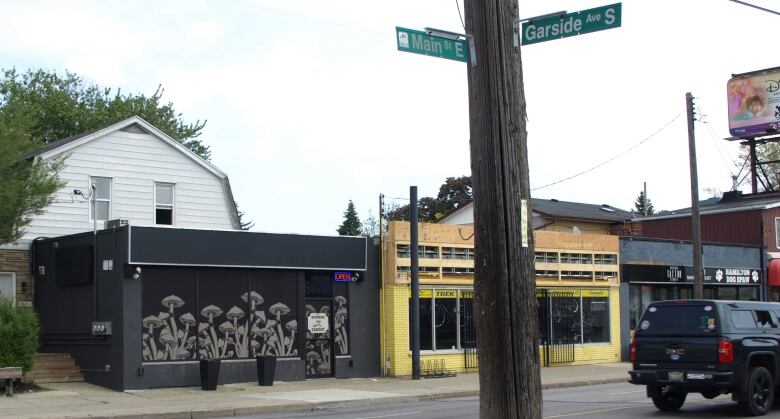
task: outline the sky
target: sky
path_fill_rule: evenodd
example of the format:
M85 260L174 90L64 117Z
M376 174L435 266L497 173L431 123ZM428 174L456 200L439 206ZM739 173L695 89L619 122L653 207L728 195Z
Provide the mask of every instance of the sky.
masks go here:
M419 197L435 196L446 178L470 174L467 78L467 64L397 51L395 26L421 30L426 26L464 33L459 12L464 14L463 0L324 1L208 0L176 1L19 1L3 1L3 24L0 29L0 68L69 70L98 85L151 95L160 85L184 121L208 120L201 138L211 149L213 163L228 174L238 207L255 223L254 231L334 235L351 199L362 219L378 214L380 192L388 203L407 204L410 186L417 185ZM657 211L691 206L685 93L693 93L700 121L695 126L700 198L708 198L711 190L728 191L742 162L738 145L728 141L726 84L731 75L778 66L776 32L780 16L725 0L624 0L620 28L521 47L528 118L528 156L532 197L609 205L629 211L646 181L648 196ZM570 12L606 5L611 2L544 0L518 0L521 19L566 9ZM779 10L776 0L750 0L759 6ZM739 189L751 190L746 180Z

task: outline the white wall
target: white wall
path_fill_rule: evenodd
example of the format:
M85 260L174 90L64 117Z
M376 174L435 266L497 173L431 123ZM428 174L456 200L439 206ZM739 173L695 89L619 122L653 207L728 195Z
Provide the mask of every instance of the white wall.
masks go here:
M89 194L89 176L112 177L111 207L109 219L127 218L131 225L154 225L154 182L175 183L174 227L183 227L219 229L232 229L228 199L220 178L166 142L150 134L115 131L69 150L66 164L59 177L68 184L56 194L55 202L48 207L43 215L35 217L26 228L27 234L15 245L5 247L29 249L29 241L37 237L50 237L77 233L92 230L88 201L72 193L75 188ZM98 229L103 229L102 223L98 221Z

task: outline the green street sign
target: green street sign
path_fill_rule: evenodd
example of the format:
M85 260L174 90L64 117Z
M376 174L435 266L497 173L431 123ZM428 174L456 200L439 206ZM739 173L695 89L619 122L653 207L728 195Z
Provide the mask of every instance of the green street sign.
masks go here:
M396 27L397 41L397 47L399 51L409 52L464 62L468 62L469 58L469 50L467 40L456 40L428 35L424 32L400 27Z
M561 16L557 16L523 22L522 26L521 43L525 45L543 42L598 31L621 27L621 2L611 5L570 13Z

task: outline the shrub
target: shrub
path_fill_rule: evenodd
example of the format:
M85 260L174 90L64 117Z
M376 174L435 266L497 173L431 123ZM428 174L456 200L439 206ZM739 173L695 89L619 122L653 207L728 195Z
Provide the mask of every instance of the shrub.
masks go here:
M22 367L24 372L30 371L38 348L39 338L39 321L37 315L32 309L23 307L14 307L9 300L0 298L0 367Z

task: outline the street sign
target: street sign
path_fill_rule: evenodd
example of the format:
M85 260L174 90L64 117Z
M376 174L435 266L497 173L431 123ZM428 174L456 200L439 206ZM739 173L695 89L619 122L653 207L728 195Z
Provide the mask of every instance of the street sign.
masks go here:
M525 21L522 25L521 44L525 45L543 42L598 31L621 27L621 3L609 5L566 14L562 16L547 17L542 19Z
M429 35L424 32L400 27L396 27L397 39L397 47L399 51L409 52L464 62L468 62L469 58L469 50L467 40L457 40L433 36Z

